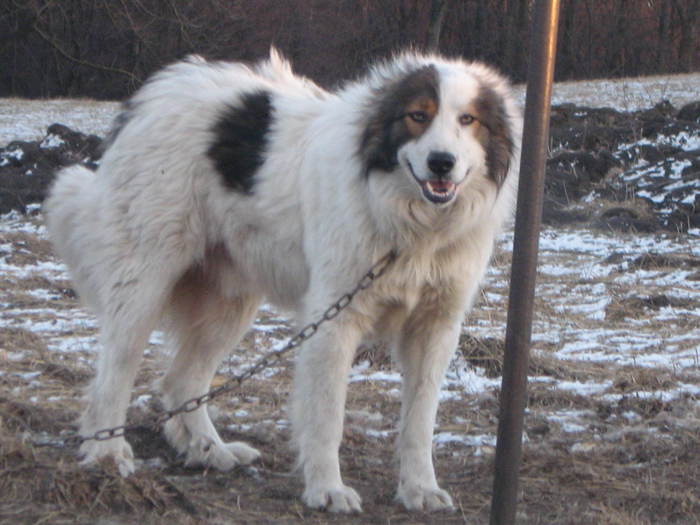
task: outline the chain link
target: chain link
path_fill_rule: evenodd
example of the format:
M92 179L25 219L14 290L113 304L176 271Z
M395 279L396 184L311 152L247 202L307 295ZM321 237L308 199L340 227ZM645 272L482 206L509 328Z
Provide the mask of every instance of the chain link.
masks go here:
M234 376L221 385L212 389L200 396L187 400L177 408L160 412L153 420L150 426L157 431L164 423L177 415L192 412L198 409L203 405L225 393L238 389L242 383L263 371L279 363L285 355L315 335L321 325L335 318L350 305L354 298L359 292L368 288L379 278L384 274L397 258L397 252L393 249L372 265L370 269L366 272L351 291L346 293L326 309L316 322L312 322L306 325L280 349L265 354L252 365L240 374ZM143 427L143 423L116 426L99 430L88 436L73 435L63 440L63 445L70 446L78 446L87 441L104 441L124 436L126 432Z

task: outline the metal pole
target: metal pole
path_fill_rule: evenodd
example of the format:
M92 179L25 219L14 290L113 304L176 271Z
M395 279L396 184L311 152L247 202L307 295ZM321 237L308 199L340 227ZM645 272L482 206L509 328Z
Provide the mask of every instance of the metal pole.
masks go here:
M535 0L531 33L523 139L517 206L503 372L490 525L510 525L515 523L518 485L518 472L521 464L523 419L527 396L527 375L537 261L538 240L542 211L545 159L548 141L551 93L555 58L558 20L560 0Z

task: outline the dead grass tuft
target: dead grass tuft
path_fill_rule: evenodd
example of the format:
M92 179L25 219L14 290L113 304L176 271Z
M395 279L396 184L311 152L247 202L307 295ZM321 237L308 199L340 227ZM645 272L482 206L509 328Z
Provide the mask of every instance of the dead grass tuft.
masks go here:
M84 386L92 376L92 374L86 370L64 365L56 362L45 362L38 366L45 378L57 379L65 385L72 388L75 387Z
M652 368L640 368L621 370L616 376L613 382L613 389L619 391L624 392L637 391L641 390L645 391L668 390L677 383L669 377L668 373L661 372Z
M77 417L77 413L70 410L48 408L37 404L27 403L18 399L0 398L0 411L4 427L13 432L46 432L57 436L64 430L72 427Z
M139 472L127 478L121 477L112 461L105 461L94 469L82 469L74 461L53 463L49 454L39 451L28 444L7 435L0 438L0 502L4 508L12 508L16 514L21 508L23 521L45 520L50 516L93 516L121 514L128 514L134 522L140 522L138 516L158 514L162 516L177 509L186 515L197 513L196 508L181 490L161 475L147 471Z
M504 345L504 341L496 338L478 338L465 334L461 334L459 344L459 350L470 365L484 369L487 377L497 377L501 375L503 366Z
M31 351L39 353L43 353L47 351L47 347L43 338L36 334L22 328L4 327L0 332L0 362L4 361L2 351L11 351L15 352L22 351Z
M630 264L631 269L642 269L646 270L665 269L687 268L687 269L700 267L700 259L696 258L684 257L673 255L662 254L654 252L649 252L639 256L633 260Z
M631 394L622 397L619 401L612 403L599 403L596 409L598 415L601 419L606 420L613 415L619 415L632 412L637 414L645 420L649 420L654 418L662 412L672 412L673 406L671 403L665 402L658 398L650 397L641 397L637 395Z
M121 477L112 460L105 460L98 468L91 470L74 467L66 467L54 472L46 491L38 493L36 499L57 505L62 510L88 510L89 515L94 511L102 512L106 510L115 513L140 513L154 511L160 515L173 506L178 506L191 510L195 508L176 487L160 476L155 476L147 471L142 471L126 478Z
M696 308L700 305L699 301L692 298L678 297L671 296L664 294L653 294L655 295L643 296L613 297L612 301L605 307L606 319L613 321L618 321L631 318L638 318L642 316L647 315L648 311L657 311L662 308L669 307L688 309L692 309Z

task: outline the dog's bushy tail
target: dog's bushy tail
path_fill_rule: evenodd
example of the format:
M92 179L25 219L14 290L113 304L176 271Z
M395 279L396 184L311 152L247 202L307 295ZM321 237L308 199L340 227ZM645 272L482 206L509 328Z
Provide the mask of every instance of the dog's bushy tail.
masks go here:
M97 289L98 283L92 282L95 278L93 264L95 254L104 240L100 238L99 231L101 197L96 182L98 175L83 166L75 165L59 171L48 196L43 205L49 237L57 253L67 265L79 295L85 301L98 312L100 311Z

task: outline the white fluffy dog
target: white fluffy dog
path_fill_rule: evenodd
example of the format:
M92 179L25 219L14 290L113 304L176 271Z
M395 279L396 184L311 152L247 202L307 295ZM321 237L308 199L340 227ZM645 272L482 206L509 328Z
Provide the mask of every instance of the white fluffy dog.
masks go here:
M442 377L455 349L464 315L472 304L491 255L495 237L513 207L520 119L506 80L483 64L408 53L374 67L366 76L330 93L301 77L273 50L270 59L253 66L191 58L157 72L124 106L96 174L76 165L60 172L46 205L50 236L58 253L66 261L79 294L100 318L102 347L82 424L81 435L124 423L134 378L150 333L159 323L170 337L176 354L161 384L166 409L206 392L221 360L239 343L263 300L293 312L300 326L314 320L355 283L376 260L394 248L400 255L387 273L300 348L289 414L305 484L302 500L311 507L343 512L360 511L361 497L341 480L338 456L342 433L348 374L357 346L369 338L388 342L404 375L398 446L400 468L397 498L408 510L451 508L451 497L437 485L432 458L432 435ZM168 420L164 428L167 439L190 463L226 469L255 460L260 452L242 442L223 443L204 408ZM86 463L111 456L125 476L134 471L130 445L121 437L105 441L86 441L80 449Z

